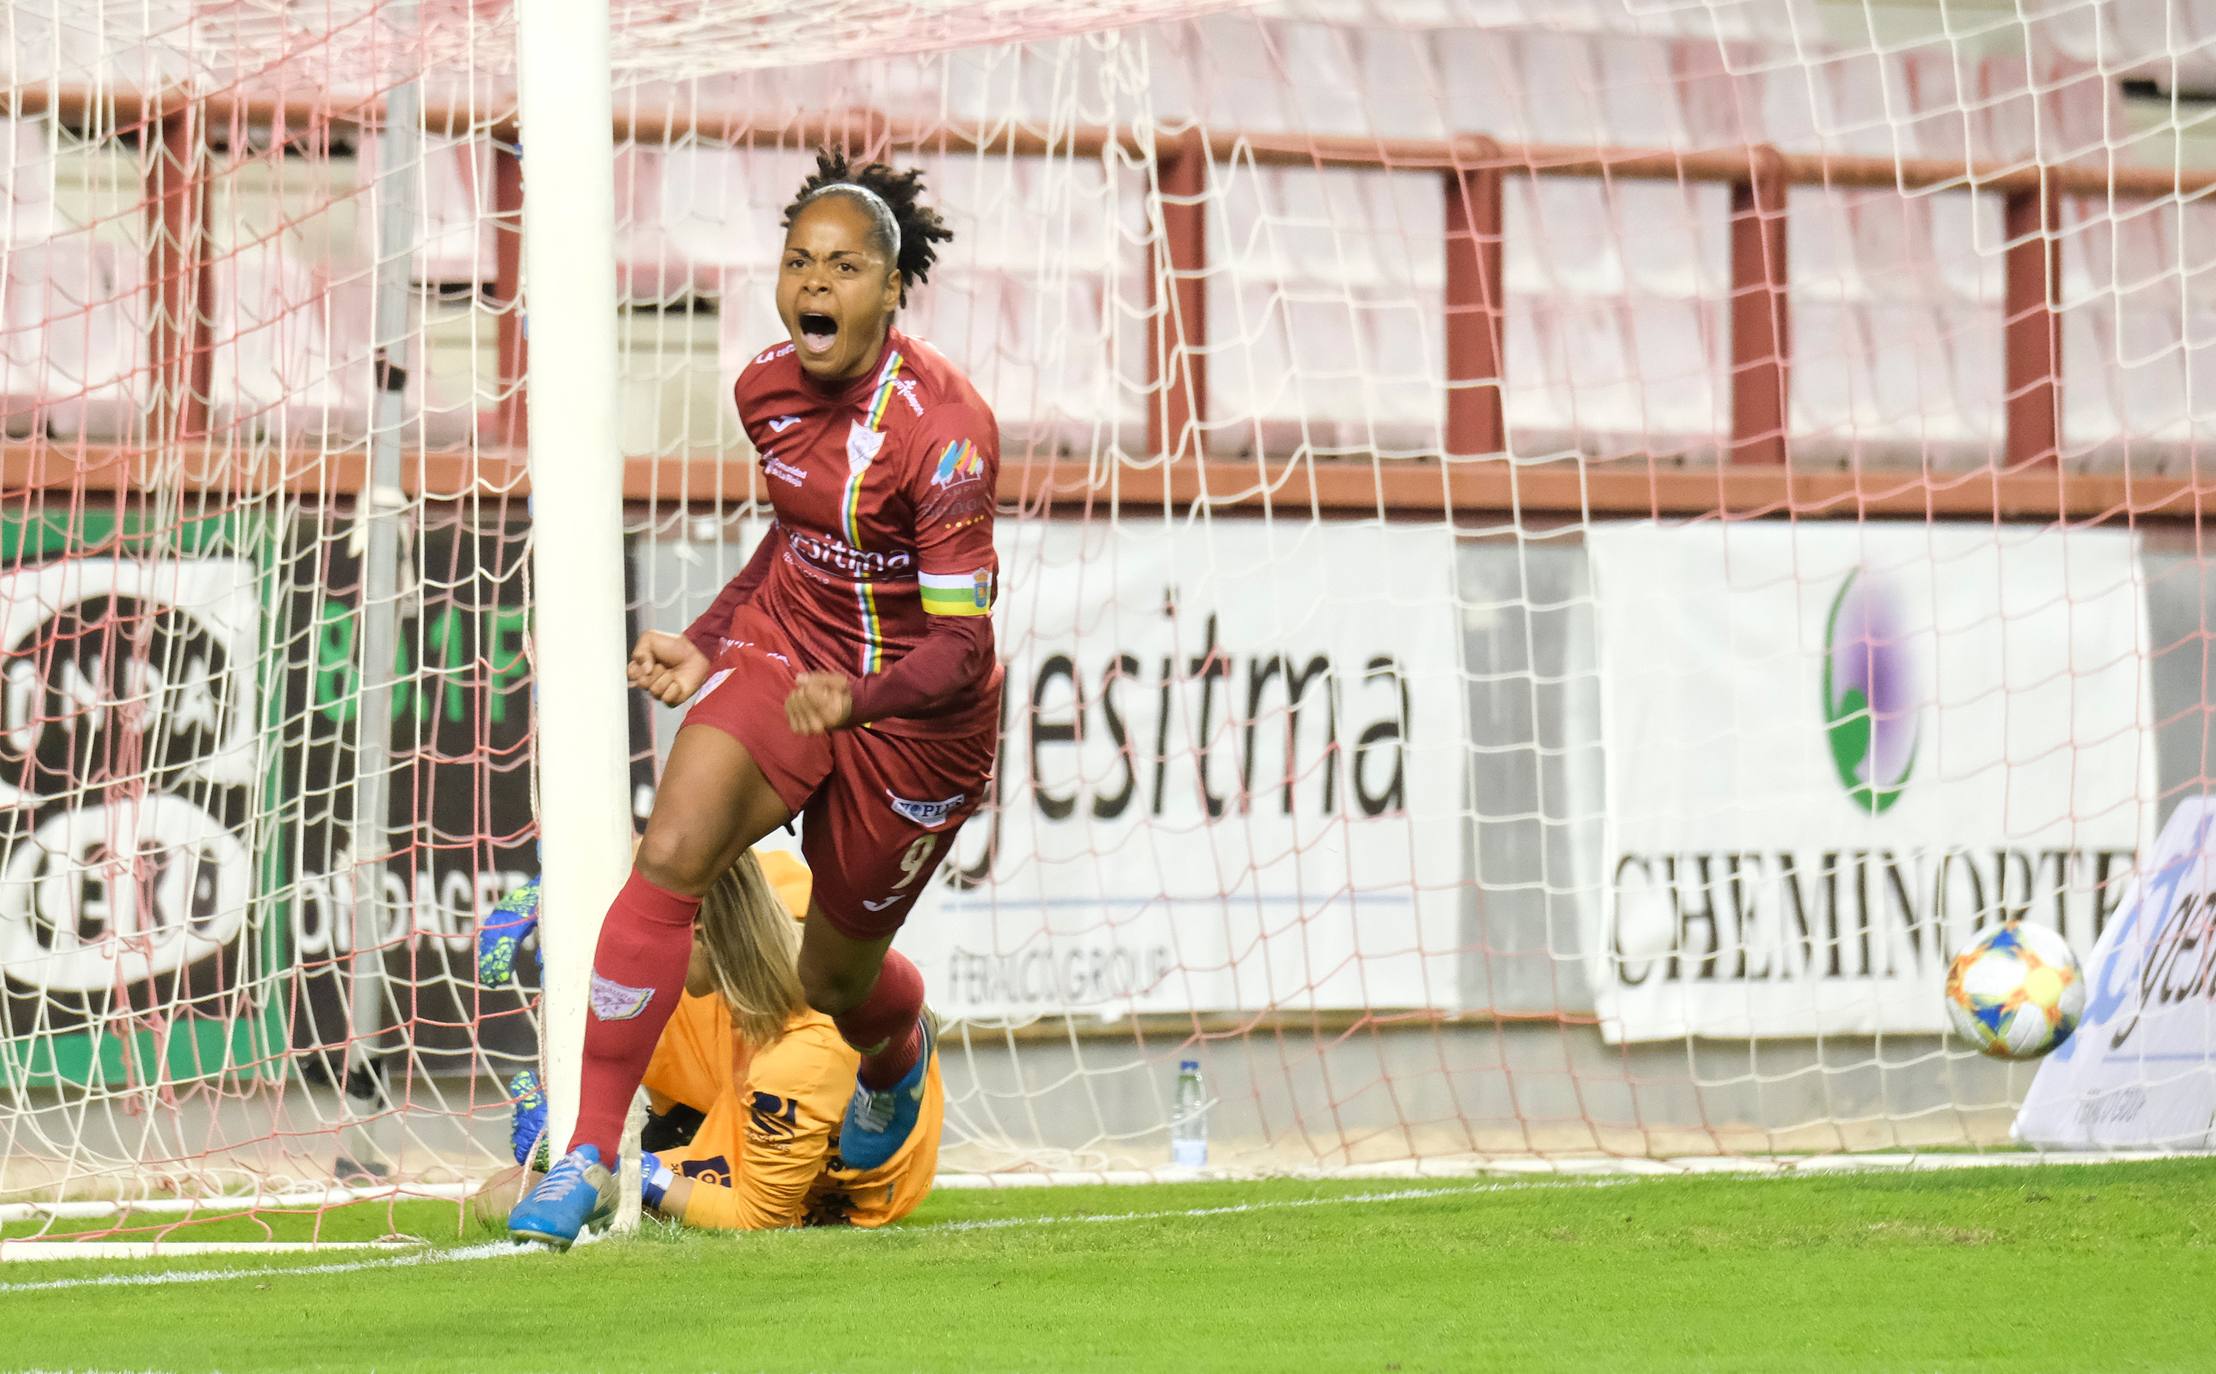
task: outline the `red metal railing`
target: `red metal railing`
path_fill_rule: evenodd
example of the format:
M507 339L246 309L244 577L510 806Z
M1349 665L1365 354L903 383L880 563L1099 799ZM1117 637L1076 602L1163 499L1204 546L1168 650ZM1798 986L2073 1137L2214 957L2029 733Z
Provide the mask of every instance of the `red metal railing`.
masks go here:
M2198 517L2202 491L2194 480L2060 472L2061 364L2057 235L2063 195L2194 196L2216 187L2216 171L1982 165L1932 161L1787 155L1767 146L1688 151L1502 144L1483 135L1422 141L1251 134L1194 128L1149 145L1131 133L1091 127L1047 135L1015 128L980 133L848 111L757 128L750 116L637 110L618 113L616 137L652 144L680 135L738 145L838 143L868 151L983 150L1014 156L1100 156L1112 143L1151 163L1163 230L1152 261L1149 446L1165 462L1112 482L1121 500L1297 501L1318 508L1757 513L1761 511ZM1238 158L1260 165L1438 173L1446 203L1444 463L1206 458L1206 186L1209 165ZM1505 450L1503 189L1510 175L1721 183L1731 188L1729 466L1714 472L1664 470L1649 455L1487 472L1458 461ZM1789 469L1790 307L1786 245L1791 186L1996 193L2005 196L2005 459L2001 469L1937 478L1910 472L1794 473ZM156 445L206 437L210 337L207 124L213 120L317 129L337 120L375 128L379 104L279 100L229 93L131 95L25 90L13 97L16 112L101 113L104 126L158 129L158 151L146 159ZM527 353L519 315L521 182L512 113L485 119L469 108L429 106L423 122L433 132L473 131L495 139L497 400L468 455L420 454L410 484L442 493L520 488ZM641 500L739 487L728 479L685 485L716 458L637 459L626 490ZM1006 494L1029 502L1098 489L1099 479L1038 459L1005 465ZM349 490L355 464L320 454L277 458L263 477L300 489ZM147 464L134 449L76 444L71 481L121 481ZM51 444L10 444L1 478L11 488L60 478ZM242 480L236 460L196 467Z

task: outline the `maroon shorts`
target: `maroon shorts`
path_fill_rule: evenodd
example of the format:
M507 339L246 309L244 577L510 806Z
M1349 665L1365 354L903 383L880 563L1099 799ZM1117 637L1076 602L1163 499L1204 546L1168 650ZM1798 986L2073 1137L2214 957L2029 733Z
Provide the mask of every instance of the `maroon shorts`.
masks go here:
M812 906L839 932L857 940L883 939L897 930L951 847L955 834L989 789L997 746L997 728L944 738L895 735L865 727L805 738L791 732L783 706L799 673L797 660L770 624L742 609L730 631L734 641L716 661L714 673L683 724L712 726L743 744L788 809L802 817L802 850L813 876Z

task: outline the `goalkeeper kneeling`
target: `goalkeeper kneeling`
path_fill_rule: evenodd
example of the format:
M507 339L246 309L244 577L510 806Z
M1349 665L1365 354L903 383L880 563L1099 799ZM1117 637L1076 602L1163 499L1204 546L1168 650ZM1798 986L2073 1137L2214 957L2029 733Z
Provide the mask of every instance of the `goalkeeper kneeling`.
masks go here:
M934 1180L944 1108L943 1084L936 1051L928 1064L917 1130L885 1164L865 1170L849 1168L839 1156L837 1133L856 1081L858 1057L827 1017L809 1008L797 973L800 927L811 887L809 870L788 855L748 853L709 891L699 912L684 996L658 1042L643 1081L653 1109L642 1134L642 1201L647 1209L692 1227L751 1230L820 1225L880 1226L908 1214L927 1196ZM517 1103L513 1139L517 1160L543 1167L546 1102L535 1076L525 1071L510 1086Z

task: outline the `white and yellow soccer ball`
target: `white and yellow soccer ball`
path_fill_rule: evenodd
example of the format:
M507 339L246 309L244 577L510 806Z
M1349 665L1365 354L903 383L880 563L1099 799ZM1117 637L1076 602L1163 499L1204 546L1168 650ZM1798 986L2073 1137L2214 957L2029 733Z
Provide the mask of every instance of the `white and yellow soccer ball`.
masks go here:
M2086 993L2080 968L2066 940L2051 928L2016 920L1982 932L1951 959L1945 985L1945 1003L1954 1031L1988 1057L2028 1061L2049 1053L2070 1036L2083 1012Z

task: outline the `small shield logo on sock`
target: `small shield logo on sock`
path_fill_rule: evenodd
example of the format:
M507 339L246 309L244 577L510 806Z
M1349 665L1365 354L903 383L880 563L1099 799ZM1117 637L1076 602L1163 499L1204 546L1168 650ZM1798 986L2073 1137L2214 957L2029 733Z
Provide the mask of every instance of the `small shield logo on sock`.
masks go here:
M589 989L589 1005L596 1018L605 1022L633 1019L642 1014L653 995L654 990L630 987L616 982L595 971L592 976Z

